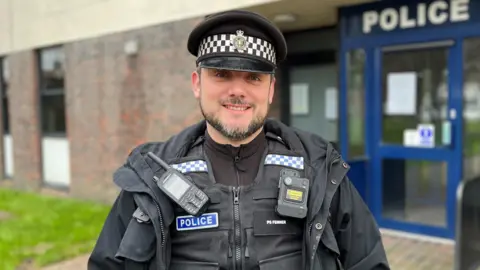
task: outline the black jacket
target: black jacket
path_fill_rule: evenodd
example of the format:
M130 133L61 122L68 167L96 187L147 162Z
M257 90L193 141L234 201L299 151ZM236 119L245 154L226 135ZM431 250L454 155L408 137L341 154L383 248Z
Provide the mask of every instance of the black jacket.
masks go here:
M319 136L289 127L275 120L267 120L265 127L266 134L279 139L291 149L303 155L308 168L312 171L313 178L308 203L308 212L304 234L304 249L303 253L304 269L315 270L347 269L356 270L390 269L388 263L378 227L371 213L346 175L349 167L333 147ZM170 262L170 232L169 227L174 218L172 202L164 195L151 179L161 169L148 161L147 152L151 151L167 162L183 157L188 150L202 141L207 124L203 121L188 128L164 142L142 144L132 151L125 164L114 173L114 182L122 189L109 214L88 263L88 270L131 269L167 269ZM134 217L134 213L138 207L147 217ZM146 222L138 222L146 218Z

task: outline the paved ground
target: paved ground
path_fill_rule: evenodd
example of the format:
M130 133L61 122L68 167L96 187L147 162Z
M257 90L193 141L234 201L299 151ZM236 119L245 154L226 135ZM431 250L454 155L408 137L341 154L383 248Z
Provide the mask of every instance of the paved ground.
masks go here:
M385 234L383 239L392 270L453 270L454 252L454 245L452 244L434 243L423 240L402 237ZM89 256L84 256L78 258L42 269L43 270L86 270L86 261Z
M42 270L87 270L87 263L88 255L85 255L71 260L60 263L41 269Z
M392 270L453 270L454 260L454 245L449 243L435 243L423 240L417 239L394 236L388 234L384 234L383 239L387 254Z

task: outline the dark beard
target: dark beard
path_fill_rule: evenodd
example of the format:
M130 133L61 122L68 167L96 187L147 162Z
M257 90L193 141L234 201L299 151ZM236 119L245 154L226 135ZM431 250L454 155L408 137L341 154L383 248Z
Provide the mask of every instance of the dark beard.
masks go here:
M246 130L238 129L240 128L232 129L228 129L223 125L219 119L212 114L207 114L203 109L201 102L199 102L201 112L207 122L214 128L218 131L226 138L233 141L241 141L246 139L262 128L265 122L266 117L259 116L254 118L249 125Z

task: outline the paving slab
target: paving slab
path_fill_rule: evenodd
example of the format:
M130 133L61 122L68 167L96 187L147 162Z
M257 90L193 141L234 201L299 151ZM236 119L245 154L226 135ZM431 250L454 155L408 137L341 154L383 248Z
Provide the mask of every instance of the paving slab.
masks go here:
M453 242L447 241L426 240L425 238L412 236L410 237L400 236L388 233L383 233L383 241L387 254L388 259L392 270L452 270L454 265L454 256L455 246Z

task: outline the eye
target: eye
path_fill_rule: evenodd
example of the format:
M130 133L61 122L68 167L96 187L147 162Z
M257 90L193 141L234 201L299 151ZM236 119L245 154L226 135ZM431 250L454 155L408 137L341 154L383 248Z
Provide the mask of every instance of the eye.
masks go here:
M259 75L255 74L250 74L249 77L250 80L259 81L261 81L261 79Z
M225 78L223 77L228 77L228 72L224 70L215 70L214 74L216 77Z

